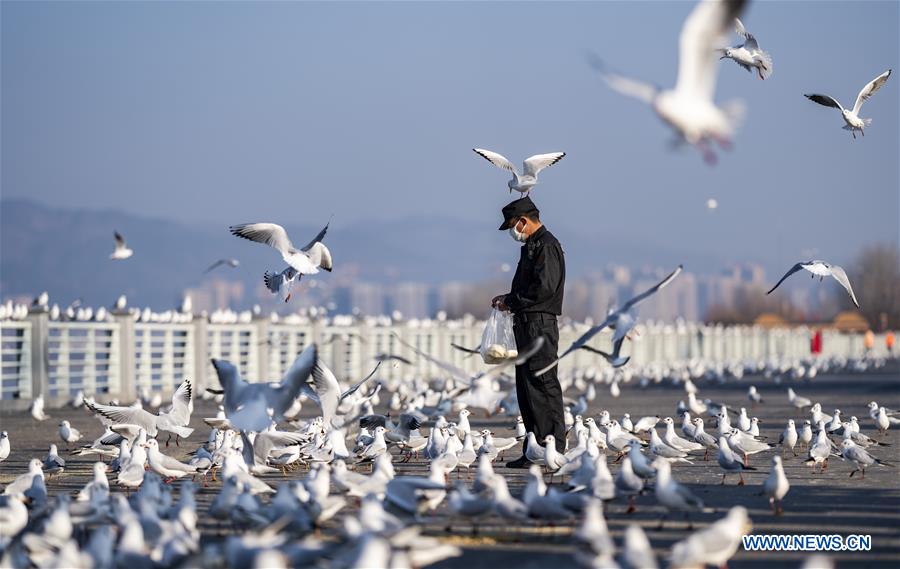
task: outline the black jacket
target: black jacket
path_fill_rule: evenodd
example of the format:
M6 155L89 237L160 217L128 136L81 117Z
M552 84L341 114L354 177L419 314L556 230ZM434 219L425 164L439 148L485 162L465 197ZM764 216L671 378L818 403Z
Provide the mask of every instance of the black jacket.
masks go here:
M512 282L511 291L504 301L513 313L540 312L561 315L565 280L565 259L560 243L543 225L522 245L519 262Z

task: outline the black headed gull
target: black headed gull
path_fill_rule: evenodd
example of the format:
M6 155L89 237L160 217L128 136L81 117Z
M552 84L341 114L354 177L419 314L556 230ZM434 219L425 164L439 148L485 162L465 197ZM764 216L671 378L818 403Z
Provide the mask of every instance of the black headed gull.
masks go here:
M784 471L781 456L775 455L772 460L772 469L769 475L763 484L763 492L769 499L775 515L783 514L782 501L790 489L790 485Z
M843 269L839 266L830 264L821 260L812 260L814 261L801 262L796 264L790 269L785 274L767 293L768 295L772 292L786 279L795 273L801 270L808 270L811 274L811 279L818 275L821 281L826 276L831 276L840 283L847 292L855 306L859 309L859 304L852 289L849 279Z
M742 0L700 0L685 21L679 37L679 51L677 80L674 89L667 90L623 76L609 72L601 65L595 65L611 88L623 94L645 102L688 143L697 147L702 151L707 162L713 164L717 158L709 146L710 139L728 147L743 111L742 104L732 103L720 108L713 101L718 69L716 51L734 21L741 13L746 2Z
M540 171L559 162L566 155L565 151L534 155L524 160L522 173L520 174L514 165L505 157L497 153L485 149L473 148L475 152L496 166L511 172L514 176L508 183L510 193L514 190L523 194L528 195L533 188L538 182L537 176Z
M2 431L0 434L0 462L4 461L9 456L10 450L10 443L8 433L7 431Z
M737 34L745 38L745 42L741 45L732 47L724 48L720 50L721 55L720 59L730 58L750 73L755 68L761 81L767 78L772 74L773 68L772 59L768 53L760 49L757 41L753 34L749 33L738 18L735 18L735 30Z
M285 229L280 225L273 223L255 223L232 226L228 229L233 235L270 246L280 252L284 261L302 275L309 275L318 273L320 268L330 272L333 267L332 257L329 250L322 241L327 233L328 224L307 244L302 249L297 249L291 241Z
M594 336L607 327L615 328L615 333L613 337L614 354L618 355L622 343L627 335L635 326L637 319L636 306L667 285L682 272L683 266L679 265L675 270L654 286L624 303L621 308L611 310L603 322L589 329L583 334L558 358L548 366L536 372L535 376L540 376L556 366L561 359L586 345ZM614 356L610 362L615 368L622 365L629 360Z
M59 431L60 438L66 443L67 449L69 444L81 440L82 434L78 430L71 426L69 420L63 420L59 426Z
M155 415L139 407L127 407L97 404L86 400L84 405L92 412L106 425L114 427L118 425L136 426L142 428L151 436L156 436L160 430L176 435L176 446L178 442L178 437L187 438L193 433L193 429L188 427L192 410L192 386L190 380L185 379L172 396L172 408Z
M110 255L110 259L117 260L123 260L133 256L133 250L128 247L124 238L118 231L114 231L115 245L115 251Z
M851 439L843 439L841 447L841 456L845 461L853 463L856 469L850 473L850 478L859 470L862 474L862 478L865 479L865 469L873 464L876 464L884 466L893 467L894 465L883 461L872 456L865 450L857 445Z
M317 360L317 348L314 343L304 349L279 383L249 383L242 379L236 366L224 360L212 359L224 396L224 408L229 421L236 429L259 432L267 428L272 420L280 421L299 395Z
M733 506L725 517L703 529L691 534L683 540L673 545L670 557L670 567L677 569L710 565L715 566L725 566L730 558L734 556L741 544L742 537L748 533L751 527L751 522L746 508L742 506Z
M292 295L291 289L296 281L299 274L297 270L289 266L280 272L265 272L263 278L264 283L268 290L274 294L280 295L284 302L288 302Z
M852 110L843 108L841 104L836 100L828 95L816 94L804 94L808 99L821 105L836 108L840 110L846 124L843 128L850 131L854 139L856 138L855 133L858 129L864 137L864 128L871 124L872 118L861 119L858 115L863 103L882 87L892 73L891 68L865 85L859 93L854 106Z
M693 511L702 511L705 507L701 499L692 492L685 486L676 481L671 475L671 466L666 459L657 458L653 463L657 470L657 478L655 482L655 496L659 504L665 507L666 511L661 518L657 529L662 529L664 522L670 513L674 511L683 512L685 519L689 521L689 514Z
M240 263L237 259L231 258L226 259L224 258L218 260L209 266L204 272L204 274L208 273L212 271L220 266L227 266L233 268L238 267Z
M333 428L332 421L338 413L338 407L346 398L356 393L361 386L374 376L380 366L381 362L377 363L374 370L362 380L345 391L332 371L320 357L316 362L309 377L306 382L304 392L319 405L323 414L324 426L327 430Z

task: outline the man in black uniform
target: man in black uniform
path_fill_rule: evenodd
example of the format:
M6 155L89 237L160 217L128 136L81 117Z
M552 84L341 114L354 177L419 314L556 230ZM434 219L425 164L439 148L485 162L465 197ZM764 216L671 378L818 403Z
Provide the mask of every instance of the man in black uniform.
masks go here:
M547 366L557 358L559 335L557 317L561 314L565 279L565 259L560 243L541 223L538 209L528 196L508 204L503 209L504 222L499 229L509 231L513 239L522 243L518 265L509 294L499 295L493 299L493 305L499 309L513 312L514 332L518 350L523 352L539 335L546 339L541 350L522 365L516 367L516 382L518 402L527 432L533 432L539 444L549 434L554 435L557 449L562 452L565 448L565 430L562 392L555 368L536 378L534 372ZM531 464L524 456L506 465L512 468L526 468Z

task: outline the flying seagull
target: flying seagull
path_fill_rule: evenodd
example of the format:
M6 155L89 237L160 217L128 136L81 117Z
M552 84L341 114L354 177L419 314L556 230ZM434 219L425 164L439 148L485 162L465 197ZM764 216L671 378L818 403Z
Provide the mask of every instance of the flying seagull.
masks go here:
M840 283L842 287L846 290L855 306L859 309L859 304L852 289L851 283L844 270L839 266L830 264L824 261L818 260L802 262L796 264L789 270L785 274L766 294L772 293L782 282L795 273L805 269L811 273L811 279L819 275L821 283L825 276L831 276Z
M208 267L204 272L204 274L208 273L220 266L226 265L232 268L235 268L239 266L239 261L233 258L227 259L222 258L218 260Z
M473 148L474 151L497 167L511 172L514 176L508 183L510 193L514 190L523 194L528 195L533 188L538 182L537 176L540 171L555 164L566 156L566 152L557 152L534 155L524 160L522 173L520 174L514 165L506 158L500 154L485 149Z
M115 251L110 255L110 259L115 260L123 260L133 256L133 250L129 248L126 244L125 238L117 231L114 231L115 245Z
M755 37L745 29L740 19L735 18L735 30L737 34L745 38L745 42L740 45L721 49L718 51L722 54L720 59L730 58L750 73L755 68L761 81L767 78L773 73L773 63L770 55L766 52L760 49L757 41Z
M146 431L149 436L154 437L162 430L176 435L176 445L179 437L184 438L189 438L195 429L188 427L192 410L193 387L190 379L185 379L174 393L171 400L173 406L167 411L162 411L155 415L141 408L105 405L86 400L85 404L86 408L96 415L103 424L111 427L121 425L134 425Z
M619 308L611 310L603 322L589 329L576 340L572 344L563 354L548 366L536 372L535 376L540 376L556 366L561 359L584 346L598 333L607 327L615 328L615 333L613 337L614 350L612 355L601 353L615 367L619 367L625 364L628 360L619 356L621 345L629 331L635 326L637 319L636 306L666 286L679 275L684 266L679 265L676 269L653 287L629 300Z
M359 382L345 390L343 388L332 371L320 357L312 368L311 374L302 388L303 392L319 405L322 412L325 428L330 429L334 427L333 420L338 414L338 408L345 399L352 395L376 373L382 362L378 362L372 372Z
M273 223L255 223L251 224L244 224L228 227L233 235L259 243L268 245L280 252L284 261L302 275L318 274L320 268L330 272L333 266L331 253L322 241L326 235L329 225L328 223L306 246L298 250L291 241L285 229L280 225Z
M280 294L284 302L288 302L292 295L291 290L300 272L288 265L282 272L267 271L264 273L263 280L265 285L269 291L276 295Z
M206 389L213 393L224 393L224 406L227 418L236 429L257 432L265 430L271 422L283 420L285 412L291 407L310 375L317 360L317 349L315 344L309 344L298 357L279 383L249 383L242 379L237 368L228 361L213 359L212 363L217 373L222 391Z
M295 279L299 281L302 275L318 274L320 268L330 272L334 266L330 251L322 242L328 230L330 222L301 250L295 247L282 226L272 223L258 223L233 226L229 228L233 235L270 246L279 251L288 266L280 272L265 272L264 283L273 294L281 293L285 302L289 301L291 296L291 288Z
M858 115L862 105L868 99L883 86L893 71L889 68L888 70L869 82L859 93L854 106L852 110L844 109L838 101L828 95L816 94L804 94L808 99L821 105L836 108L840 110L846 125L842 128L850 131L854 139L856 139L855 133L858 129L864 137L864 129L873 122L871 118L861 119Z
M592 65L599 71L610 88L620 93L649 104L661 119L672 127L684 141L698 148L708 164L714 164L717 158L710 146L710 141L715 141L727 149L743 112L743 105L739 102L730 103L721 108L713 102L718 68L716 50L723 42L734 20L741 14L746 2L742 0L700 0L684 22L679 38L678 70L675 88L668 90L611 72L595 57L591 58Z

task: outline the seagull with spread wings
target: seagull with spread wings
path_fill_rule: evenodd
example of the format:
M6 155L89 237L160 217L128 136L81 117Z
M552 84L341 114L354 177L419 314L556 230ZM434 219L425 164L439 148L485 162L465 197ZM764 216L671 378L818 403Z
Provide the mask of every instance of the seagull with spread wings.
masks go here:
M125 239L122 234L117 231L114 231L115 245L115 251L110 255L110 259L115 260L122 260L127 259L133 255L134 251L127 246Z
M239 260L232 258L223 258L218 260L211 265L205 270L203 274L209 273L220 266L227 266L231 268L235 268L239 266Z
M502 375L512 366L521 365L526 362L539 351L546 340L542 337L538 337L524 350L519 352L518 357L505 360L501 363L493 366L488 371L471 374L460 368L450 363L434 357L402 339L395 334L398 341L421 357L435 365L447 373L459 386L448 395L448 399L452 399L455 404L462 404L468 407L483 409L489 413L493 413L507 394L496 389L494 385L495 380L500 380Z
M771 56L760 48L757 40L754 35L747 31L739 18L735 18L735 30L738 35L742 36L745 40L743 44L736 46L724 48L720 50L721 55L720 59L731 59L743 68L750 72L755 68L761 81L767 78L773 73L773 64Z
M514 190L527 196L538 182L538 173L542 170L555 164L566 156L566 152L557 152L535 155L524 160L522 173L520 174L516 167L505 157L500 154L484 149L475 148L472 150L497 167L511 172L514 176L508 183L509 193Z
M846 290L855 306L859 309L859 304L856 298L849 280L843 268L820 260L801 262L796 264L790 269L786 273L766 294L770 294L781 285L782 282L795 273L801 270L808 270L811 274L811 278L820 277L820 282L827 276L832 276Z
M849 130L855 139L857 129L864 136L864 129L871 124L872 118L861 119L858 115L863 103L867 100L884 85L891 74L893 70L889 69L865 85L858 95L855 103L853 109L846 109L836 100L830 96L819 94L805 94L804 96L812 101L824 106L836 108L841 111L845 123L844 130Z
M299 278L305 275L317 274L320 268L330 272L333 268L333 259L330 251L322 242L328 230L330 221L310 242L301 249L297 249L282 226L274 223L263 223L243 224L229 227L230 232L236 236L269 246L277 250L288 265L286 269L280 273L266 273L264 280L268 289L277 294L281 287L290 284L295 276ZM290 295L288 291L285 301L289 300ZM289 285L285 289L289 291Z
M719 108L712 99L715 93L718 68L716 51L723 42L735 19L740 16L746 0L701 0L696 5L683 24L679 38L677 79L674 89L664 90L657 86L611 72L596 58L591 58L592 65L599 71L610 88L622 94L639 100L651 106L658 116L675 130L684 141L696 147L702 152L707 163L714 164L717 157L708 143L715 141L725 148L729 147L734 133L743 114L743 104L734 101Z
M212 363L216 371L222 390L206 389L213 393L224 393L223 403L227 419L235 429L256 432L260 432L268 428L271 422L283 420L285 412L290 408L300 393L318 358L316 345L312 344L304 349L279 383L249 383L241 378L238 368L226 360L213 359Z
M292 285L300 279L296 279L300 273L293 267L289 266L279 273L266 271L263 278L264 283L268 290L274 294L280 295L284 302L288 302L292 295Z
M311 374L303 388L303 392L311 399L317 403L322 411L325 428L329 429L342 427L333 425L333 419L337 416L340 405L349 397L358 391L360 387L375 375L382 362L377 362L372 372L359 382L347 389L345 391L332 371L320 357L312 370Z
M176 446L178 442L178 437L187 438L193 433L193 429L188 427L193 407L192 402L193 388L190 380L185 379L173 394L171 409L155 415L141 408L115 406L99 404L89 400L85 400L85 406L97 416L103 424L109 426L111 430L116 431L119 426L134 426L144 429L150 437L155 437L159 431L166 431L176 435Z
M601 353L615 367L620 367L628 362L628 358L622 358L619 354L622 343L627 335L634 327L637 321L637 315L636 306L666 286L679 275L684 266L679 265L675 270L654 286L624 303L620 308L611 310L605 320L599 324L590 328L576 340L572 344L563 354L548 366L536 372L536 376L542 375L557 365L560 360L575 351L583 348L594 336L607 327L612 327L615 331L613 338L614 350L613 355Z

